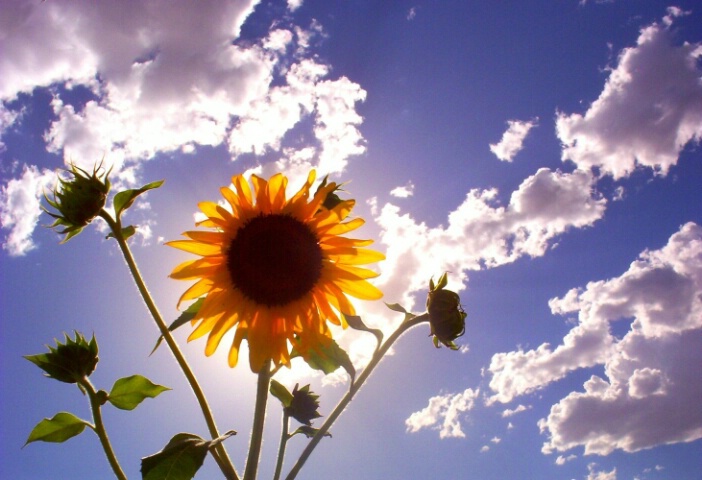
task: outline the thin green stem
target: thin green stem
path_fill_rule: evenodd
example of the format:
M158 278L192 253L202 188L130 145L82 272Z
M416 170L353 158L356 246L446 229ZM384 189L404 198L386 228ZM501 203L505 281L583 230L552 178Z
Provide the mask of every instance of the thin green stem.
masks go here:
M78 383L84 388L88 395L94 424L93 429L98 436L108 461L116 477L120 480L128 480L120 465L113 450L106 431L104 425L101 412L101 407L102 403L95 389L87 377L85 377Z
M265 421L265 416L271 376L270 361L266 361L258 376L256 400L250 445L244 476L244 480L256 480L261 447L263 435L263 429Z
M142 277L132 254L122 233L121 223L119 219L115 221L107 211L103 210L99 214L108 224L119 246L138 289L161 334L169 347L192 389L200 406L212 439L221 437L203 391L183 354L170 331L150 294ZM222 443L219 443L212 452L214 458L225 476L229 480L239 480L237 472Z
M273 480L279 480L281 474L285 453L287 442L289 438L288 430L289 428L289 416L284 410L283 416L281 432L281 436L278 455L275 472Z
M314 449L353 398L363 385L380 361L391 347L399 338L403 333L417 325L428 320L428 315L426 313L404 321L383 344L375 353L370 361L346 394L339 402L333 411L328 417L304 450L286 478L286 480L293 480L297 475Z

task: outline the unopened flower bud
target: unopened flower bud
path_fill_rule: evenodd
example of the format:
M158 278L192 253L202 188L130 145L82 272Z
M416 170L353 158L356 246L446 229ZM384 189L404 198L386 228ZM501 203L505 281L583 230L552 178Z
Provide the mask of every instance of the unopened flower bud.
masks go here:
M440 278L436 285L430 279L430 288L426 303L430 322L434 345L438 348L440 343L454 350L458 349L454 342L455 339L463 335L465 331L465 320L467 315L460 304L460 298L458 294L452 291L443 289L447 284L447 276L445 272Z
M43 209L56 220L50 227L65 227L59 234L66 235L64 242L76 235L97 216L105 205L110 188L110 183L107 177L109 171L102 175L98 173L101 169L101 165L96 166L92 174L72 164L69 173L74 177L70 180L59 179L59 185L53 190L53 200L45 196L47 203L57 210L56 214Z
M309 389L309 384L298 390L298 385L296 385L292 393L292 400L289 405L284 409L287 414L301 423L310 426L312 420L321 417L317 410L319 407L318 395L313 394Z
M98 355L98 346L94 336L89 342L79 333L75 331L75 339L72 339L65 333L65 343L61 343L57 340L57 347L48 346L50 353L23 356L46 372L47 376L66 383L75 383L89 376L94 370L99 360Z

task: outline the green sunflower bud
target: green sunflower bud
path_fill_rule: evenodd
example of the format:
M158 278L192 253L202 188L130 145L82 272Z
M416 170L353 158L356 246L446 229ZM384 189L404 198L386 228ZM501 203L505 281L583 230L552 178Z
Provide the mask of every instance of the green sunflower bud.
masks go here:
M66 227L57 233L66 236L62 243L64 243L77 234L97 216L105 205L110 188L109 171L103 174L99 173L102 169L101 164L94 168L92 175L75 165L71 165L70 170L65 170L74 177L69 180L59 179L59 185L53 190L53 200L45 195L46 202L58 212L53 213L44 208L44 211L56 220L49 228Z
M325 209L330 210L332 209L343 201L336 193L337 191L341 191L341 185L338 185L335 189L328 193L322 205ZM328 174L322 181L315 192L315 194L328 184Z
M48 346L49 353L23 356L46 372L47 376L66 383L75 383L89 376L95 369L98 362L98 346L94 336L89 342L76 330L74 340L65 334L65 343L61 343L56 339L57 347Z
M292 399L289 404L284 410L286 414L303 424L310 426L312 420L321 417L317 410L319 406L318 396L309 391L310 385L307 385L299 389L297 383L292 393Z
M458 294L452 291L443 289L447 284L447 275L445 272L440 278L436 286L431 278L430 280L428 297L426 303L431 327L431 331L430 335L433 335L433 343L438 349L440 343L454 350L459 349L453 341L457 338L463 335L465 331L465 320L467 315L460 304L460 298Z

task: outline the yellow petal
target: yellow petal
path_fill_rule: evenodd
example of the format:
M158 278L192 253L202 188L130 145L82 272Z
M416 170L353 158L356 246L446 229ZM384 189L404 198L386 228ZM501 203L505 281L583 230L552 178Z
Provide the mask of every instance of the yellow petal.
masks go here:
M237 329L229 352L228 359L228 363L231 368L233 368L237 365L238 361L238 357L240 345L242 341L247 335L247 328L240 324Z
M211 276L216 270L222 266L222 259L215 257L204 257L199 259L187 261L180 264L171 272L170 277L179 280L189 280L204 277Z
M326 235L333 236L342 235L358 228L365 224L365 220L361 218L357 218L345 223L340 223L335 225L331 225L326 228L318 228L319 236Z
M384 260L385 259L385 255L374 250L360 248L346 247L334 247L336 248L323 249L325 257L338 264L355 265L373 263Z
M191 240L177 240L164 243L167 245L190 253L192 253L203 256L215 256L222 255L222 245L217 245L202 243Z
M220 231L185 231L183 235L193 240L204 243L213 244L217 244L222 245L226 237L224 233Z

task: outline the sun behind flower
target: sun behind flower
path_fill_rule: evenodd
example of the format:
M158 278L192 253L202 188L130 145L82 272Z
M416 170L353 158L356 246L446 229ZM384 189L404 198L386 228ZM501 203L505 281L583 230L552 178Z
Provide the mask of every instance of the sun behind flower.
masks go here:
M187 340L193 340L209 333L204 354L213 355L226 331L236 328L228 359L230 367L237 365L240 345L244 339L248 340L250 367L257 374L270 359L276 366L290 364L291 345L306 359L314 352L322 355L321 348L330 343L331 335L326 320L346 328L346 322L342 314L355 315L355 309L346 295L365 300L378 300L383 293L365 280L377 276L376 272L356 266L385 259L381 253L364 248L373 241L344 238L340 236L362 226L365 221L359 217L344 223L355 204L355 200L344 200L329 210L323 207L324 199L338 187L334 182L322 186L309 201L310 189L315 179L315 172L311 171L305 184L292 198L286 199L287 178L279 173L267 180L252 175L253 193L242 175L233 176L232 182L236 191L223 186L220 191L231 207L231 211L213 202L203 202L198 205L207 218L196 225L214 230L184 232L188 240L171 241L168 245L203 257L182 263L169 275L176 280L197 280L181 297L179 302L206 297L193 322L198 325Z

